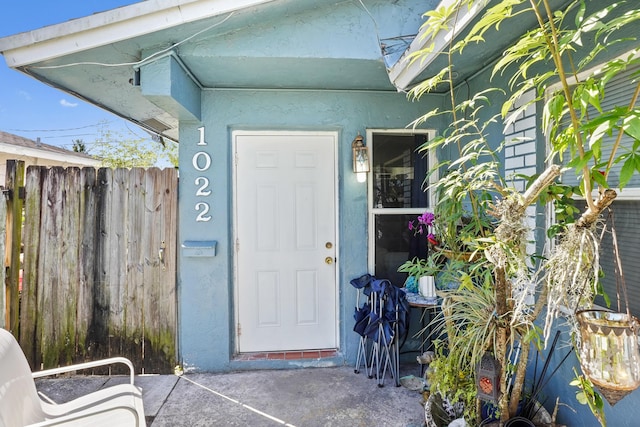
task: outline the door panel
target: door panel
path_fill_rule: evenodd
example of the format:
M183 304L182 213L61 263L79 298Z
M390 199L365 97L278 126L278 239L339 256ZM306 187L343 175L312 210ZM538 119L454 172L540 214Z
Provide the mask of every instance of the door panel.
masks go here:
M336 347L336 310L335 237L335 135L306 133L286 134L240 134L235 134L236 170L237 282L239 336L238 343L240 352L299 350Z

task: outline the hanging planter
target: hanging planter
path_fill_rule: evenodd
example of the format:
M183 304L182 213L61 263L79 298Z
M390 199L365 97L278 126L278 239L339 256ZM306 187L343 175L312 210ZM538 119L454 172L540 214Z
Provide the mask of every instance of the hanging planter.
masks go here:
M584 310L575 314L579 325L580 336L579 351L581 367L586 376L596 385L606 399L612 406L628 394L640 386L640 351L638 343L638 332L640 328L640 321L630 314L600 310Z

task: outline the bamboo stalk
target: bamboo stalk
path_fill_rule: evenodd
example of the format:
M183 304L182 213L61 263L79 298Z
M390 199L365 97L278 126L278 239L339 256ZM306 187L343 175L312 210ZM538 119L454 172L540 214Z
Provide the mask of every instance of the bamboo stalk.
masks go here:
M518 405L522 396L522 392L524 387L524 383L526 375L527 363L530 351L530 344L521 340L520 343L521 348L520 361L517 365L516 374L512 391L510 396L509 409L508 408L509 416L505 418L501 416L501 420L508 420L511 416L516 414Z

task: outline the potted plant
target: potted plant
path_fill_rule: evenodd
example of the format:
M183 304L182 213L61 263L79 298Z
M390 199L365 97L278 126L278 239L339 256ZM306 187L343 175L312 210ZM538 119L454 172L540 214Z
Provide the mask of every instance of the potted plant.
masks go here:
M428 299L435 305L437 299L436 295L435 280L436 275L440 272L443 262L438 258L437 254L433 254L431 248L438 243L434 234L435 222L435 217L433 213L427 211L408 223L408 229L416 236L424 237L427 241L429 255L424 258L418 257L408 260L399 267L397 271L408 275L405 282L405 286L409 292L419 293L424 297Z
M429 402L425 407L426 427L434 427L447 426L456 419L463 418L468 419L477 419L476 397L477 393L472 372L456 363L451 363L446 354L444 341L434 339L434 345L436 357L425 372L425 382L430 389Z
M639 60L632 56L606 61L598 74L585 73L608 46L618 43L616 31L640 20L640 10L616 11L623 3L609 3L594 12L579 0L557 9L547 1L506 0L493 3L459 40L452 38L443 55L449 62L440 72L415 87L410 93L416 97L444 86L449 88L450 110L431 110L414 122L416 126L443 114L451 124L445 133L425 144L421 149L454 152L438 166L443 175L433 188L440 197L434 211L441 248L454 252L479 254L479 259L470 259L460 273L460 288L443 292L443 310L435 326L440 328L443 345L442 357L437 360L451 371L472 373L483 354L489 352L501 364L500 395L497 405L501 423L516 415L522 395L531 343L541 346L548 336L552 322L565 306L571 311L591 305L599 272L596 227L601 214L615 199L615 192L609 188L608 178L615 164L622 164L620 189L640 170L637 151L640 140L640 113L634 106L640 87L637 82L632 104L603 111L604 86L608 80ZM555 181L562 172L562 166L552 164L542 173L532 178L524 194L506 186L501 175L500 154L502 146L489 137L491 128L499 119L510 122L535 102L543 103L542 127L551 142L549 157L576 171L579 181L578 189L588 208L574 221L570 216L564 217L554 250L541 263L539 254L526 253L528 227L524 220L527 207L540 201L554 203ZM538 25L518 38L496 62L492 75L511 72L510 88L487 88L477 93L469 92L464 100L454 82L455 61L470 44L483 42L486 34L508 19L519 19L528 13ZM461 0L429 13L424 34L430 37L456 26L461 9L470 7L476 2ZM603 136L628 134L634 141L634 146L621 150L620 138L605 151L602 146ZM495 98L502 99L501 114L488 117L484 108ZM436 391L440 386L457 387L445 377L435 376ZM433 45L415 53L415 62L434 51ZM533 324L546 308L546 320L543 330ZM581 377L581 389L594 390L586 378ZM596 40L589 47L583 46L585 34ZM580 61L572 57L577 49L586 49ZM440 390L444 398L456 390ZM522 95L533 93L528 101L521 102ZM558 89L549 91L549 86L557 81ZM473 425L479 424L477 419L467 419ZM593 400L598 393L587 393Z
M398 268L398 272L409 274L404 284L408 291L416 293L420 293L423 297L434 299L436 298L435 291L435 277L442 269L441 265L434 256L430 256L425 259L415 257L411 260L406 261Z

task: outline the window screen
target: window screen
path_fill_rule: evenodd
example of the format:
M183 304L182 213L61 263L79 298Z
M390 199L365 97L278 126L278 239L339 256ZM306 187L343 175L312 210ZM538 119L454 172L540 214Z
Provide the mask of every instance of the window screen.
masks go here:
M612 206L613 216L613 222L615 226L619 252L622 265L622 270L626 285L629 306L633 315L640 316L640 258L640 200L622 200L614 202ZM612 236L609 228L601 243L600 264L605 276L600 280L611 301L611 309L618 310L617 303L617 277L614 269L615 265ZM624 296L620 288L621 310L626 311ZM599 297L595 303L605 306L604 300Z
M372 194L371 201L373 242L374 246L374 273L376 277L388 279L398 286L402 286L406 278L406 274L397 272L398 267L415 256L426 257L426 239L415 237L408 229L408 222L414 219L428 208L428 194L424 182L428 168L428 157L426 153L417 153L417 148L428 140L426 134L373 133L371 145L372 149Z
M631 100L636 84L633 74L640 71L640 66L630 68L607 83L605 90L605 98L601 105L603 111L610 111L616 106L628 106ZM614 134L609 136L604 136L602 144L602 161L607 161L611 152L614 143L618 135ZM618 186L619 182L620 170L623 163L621 162L613 166L609 176L609 182L612 187ZM563 182L572 185L577 185L577 179L574 172L567 172L563 177ZM630 187L640 187L640 177L637 173L626 186ZM631 146L633 139L624 133L621 140L621 146ZM589 116L594 119L599 113L595 108L589 107ZM636 107L640 106L640 97L636 102Z

